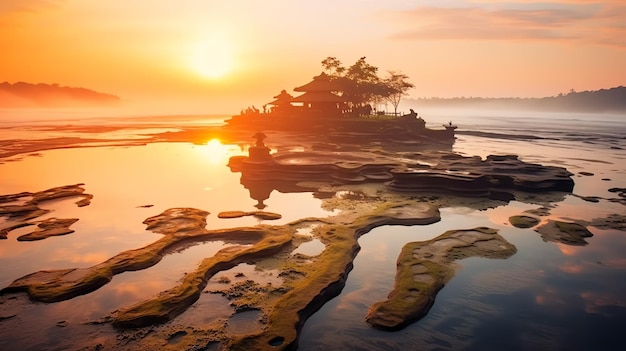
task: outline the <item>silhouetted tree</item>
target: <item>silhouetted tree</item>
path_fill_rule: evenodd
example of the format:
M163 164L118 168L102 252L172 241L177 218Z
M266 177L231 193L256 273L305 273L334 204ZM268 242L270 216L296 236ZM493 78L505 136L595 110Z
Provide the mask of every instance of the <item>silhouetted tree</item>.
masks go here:
M345 70L341 63L337 58L333 57L328 57L322 61L322 65L327 72L328 75L333 76L341 76Z
M336 57L328 57L322 61L322 66L335 82L336 81L341 88L342 97L349 103L350 107L358 111L365 111L371 102L376 105L382 101L388 101L392 103L396 112L400 97L405 95L407 90L415 86L407 82L408 76L395 72L390 72L390 77L386 79L381 79L378 75L378 67L372 65L367 62L365 57L361 57L351 66L346 69Z
M394 109L394 114L397 114L397 109L403 95L407 95L408 90L414 87L414 85L406 80L410 77L402 73L394 71L389 71L389 77L384 80L384 84L389 89L389 93L384 99L393 105Z
M353 103L358 107L363 106L374 101L376 96L382 95L386 94L387 90L382 81L377 75L378 67L371 65L365 61L366 57L362 57L347 69L345 77L349 79L353 84L348 85L349 90L344 92L348 94L348 95Z

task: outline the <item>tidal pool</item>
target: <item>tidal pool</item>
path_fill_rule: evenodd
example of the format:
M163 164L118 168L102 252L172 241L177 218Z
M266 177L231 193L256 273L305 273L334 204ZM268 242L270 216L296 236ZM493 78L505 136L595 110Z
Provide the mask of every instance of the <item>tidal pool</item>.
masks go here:
M299 340L299 350L340 349L414 349L439 350L532 349L616 349L621 343L620 327L626 320L626 260L626 236L622 229L588 226L593 235L582 247L544 241L534 228L522 229L512 227L507 218L532 210L546 210L541 223L551 219L588 221L624 213L624 204L610 188L626 188L626 139L615 132L625 124L614 119L600 120L604 127L584 121L575 126L570 119L556 119L544 124L540 132L531 127L539 120L531 118L524 122L489 117L454 121L471 130L472 125L486 131L522 135L531 133L544 139L518 140L459 134L452 150L466 155L517 154L525 161L565 167L574 174L575 187L572 194L538 194L485 209L471 199L453 199L441 209L442 221L427 226L384 226L373 229L358 240L361 247L343 290L306 321ZM53 200L41 206L54 211L39 218L79 218L70 234L27 243L15 240L29 228L14 229L0 245L0 287L5 287L15 279L40 270L90 267L126 250L140 248L159 239L162 235L146 230L145 219L175 207L191 207L208 211L207 229L289 223L304 217L324 218L338 213L324 205L324 196L310 192L282 192L271 189L266 199L241 184L240 177L226 166L230 157L247 154L247 147L208 139L202 143L158 142L145 145L111 146L49 150L0 160L0 194L38 191L62 185L84 183L85 192L94 196L89 206L77 207L72 199ZM94 292L65 301L49 304L29 302L24 294L10 295L12 310L3 309L0 316L0 333L6 346L13 349L77 349L87 341L116 339L118 332L105 322L109 313L170 288L204 259L230 244L219 241L198 241L179 246L151 268L118 274L110 282ZM468 258L457 262L459 270L437 296L434 306L425 317L400 331L390 332L370 328L363 319L371 303L385 299L393 286L397 256L404 243L429 240L450 229L466 229L480 226L495 228L508 241L517 247L517 253L507 259ZM175 346L185 334L184 326L230 325L226 332L243 333L261 328L262 311L254 310L237 314L227 299L215 291L228 286L218 279L226 277L232 282L249 279L278 286L282 283L278 273L245 263L212 277L197 302L167 325L180 328L164 341ZM280 220L266 221L251 217L219 220L217 213L231 210L256 211L261 201L265 210L281 214ZM314 257L326 248L315 236L312 226L300 228L297 235L310 237L292 252ZM106 138L126 137L126 133L144 135L139 128L107 133ZM347 189L332 195L346 200L359 199L359 193ZM11 220L1 217L0 226L11 224ZM164 125L148 132L170 130Z

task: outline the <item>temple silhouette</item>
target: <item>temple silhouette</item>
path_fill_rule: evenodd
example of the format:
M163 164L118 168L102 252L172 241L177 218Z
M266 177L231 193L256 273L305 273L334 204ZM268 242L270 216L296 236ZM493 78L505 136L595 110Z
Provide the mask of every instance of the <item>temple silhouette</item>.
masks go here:
M307 83L294 88L294 96L284 89L260 110L252 105L226 121L225 128L261 131L292 131L324 135L329 141L338 142L386 141L453 144L456 126L451 123L440 129L431 129L426 127L426 121L411 109L409 114L387 114L381 111L375 111L370 104L354 104L346 95L347 88L341 82L323 72Z

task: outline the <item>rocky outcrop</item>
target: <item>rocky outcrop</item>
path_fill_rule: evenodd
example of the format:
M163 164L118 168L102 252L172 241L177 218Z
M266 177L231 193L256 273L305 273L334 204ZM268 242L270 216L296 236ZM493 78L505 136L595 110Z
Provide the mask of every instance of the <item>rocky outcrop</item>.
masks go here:
M240 335L238 339L228 341L230 349L264 349L276 346L280 349L288 348L296 344L298 333L305 320L327 301L341 292L359 247L358 238L377 226L399 224L404 225L429 224L440 220L437 208L429 205L404 202L377 201L369 198L355 203L350 201L350 210L340 215L326 219L304 219L280 226L260 226L213 230L206 230L206 211L188 208L174 208L149 218L144 222L149 230L162 234L162 238L151 244L141 248L123 252L97 265L90 267L35 272L16 280L7 287L1 290L0 294L25 291L32 300L52 302L68 299L92 291L109 282L114 275L127 271L144 269L158 263L170 248L181 242L218 240L234 244L224 248L214 255L203 260L196 269L185 274L179 284L145 301L115 311L107 321L119 328L135 328L168 321L184 311L198 299L208 279L217 273L231 268L242 262L251 262L276 255L291 242L297 227L304 222L313 220L320 225L316 229L320 241L328 244L327 248L315 258L315 264L304 262L295 258L284 263L282 277L285 282L280 289L259 290L256 307L265 314L266 325L262 333L252 336Z
M198 299L209 278L220 271L229 269L244 261L263 256L271 255L291 240L293 232L283 226L282 228L239 228L221 232L225 240L254 240L253 245L227 247L217 252L214 256L205 258L195 270L185 275L182 282L171 289L164 291L152 298L129 307L118 310L113 315L113 325L120 328L139 327L168 321L183 312Z
M230 167L242 173L242 184L250 189L251 197L259 200L259 210L274 187L312 191L319 195L331 187L349 194L355 183L372 193L344 198L330 194L331 199L320 196L323 208L332 210L332 214L324 218L308 218L277 226L264 225L214 230L206 230L208 211L190 208L174 208L144 220L147 229L164 236L147 246L122 252L92 267L35 272L16 280L0 293L26 292L32 300L48 302L60 301L91 292L108 283L115 274L144 269L159 263L163 257L183 243L217 240L227 243L224 248L186 272L174 286L148 299L112 312L102 323L110 323L119 329L143 328L136 332L149 334L157 328L152 325L170 321L195 303L210 278L243 262L276 269L282 282L281 286L252 288L253 284L242 286L255 300L245 301L245 308L253 308L262 314L262 329L246 335L227 335L219 329L219 336L203 334L222 348L236 350L294 349L297 345L298 335L307 318L342 290L359 249L358 238L376 227L386 225L421 225L433 223L440 219L438 207L445 203L435 191L473 197L462 200L484 206L510 199L520 191L571 191L573 182L565 169L524 163L513 156L491 156L484 160L441 151L406 152L400 153L382 148L353 151L321 151L289 152L270 155L270 149L259 142L250 157L232 157ZM515 252L515 248L489 227L447 232L438 238L425 242L407 244L398 262L396 284L388 299L372 306L367 316L368 323L382 329L399 329L426 314L438 292L454 274L455 260L472 256L507 258ZM291 255L298 239L294 240L295 231L307 221L316 223L311 235L323 244L324 250L313 257ZM58 188L59 192L42 193L36 202L26 204L27 195L16 194L1 208L7 213L18 214L24 218L37 214L37 203L68 190ZM251 215L266 219L280 219L280 214L261 211L228 211L217 214L220 219ZM186 335L176 334L180 344L173 345L158 339L160 349L172 350L181 345L190 345L200 333L199 329ZM229 297L233 306L244 306L235 304L236 296ZM16 199L26 199L14 209ZM408 194L403 191L420 192L425 194ZM24 222L24 226L38 224Z
M530 228L536 226L540 221L537 217L526 215L515 215L517 216L513 216L509 217L509 221L514 227L521 228Z
M548 220L547 223L537 228L536 230L541 236L544 241L548 241L561 243L569 245L579 246L583 246L588 244L585 238L591 237L594 235L583 225L578 223L553 220Z
M231 169L242 172L242 178L249 180L274 180L298 182L303 181L319 181L349 183L362 183L368 181L375 181L375 177L379 177L378 181L384 181L392 179L387 172L398 164L387 157L378 157L370 153L358 152L345 153L327 152L298 152L278 155L260 161L249 157L231 157L229 164ZM380 174L386 174L385 177L380 178Z
M243 241L256 242L251 246L242 246L238 251L227 247L211 259L211 263L202 263L207 271L212 265L224 270L225 265L238 263L236 259L260 252L272 252L275 248L285 244L292 237L280 229L254 228L245 227L231 229L205 230L208 212L189 208L175 208L165 211L160 215L148 218L145 222L150 230L165 235L161 239L143 248L122 252L104 262L88 268L41 271L33 273L18 279L0 291L0 293L26 291L33 300L53 302L69 299L95 290L110 281L115 274L147 268L159 262L166 253L168 248L184 240L233 240L239 244ZM136 307L120 312L116 320L119 325L140 325L157 321L163 321L164 316L172 316L186 308L199 293L206 278L200 278L201 272L186 275L184 288L176 293L169 293L170 298L175 297L180 302L167 304L172 310L164 311L165 307L158 309L159 317L145 317L151 313L145 312L143 317L134 317L141 308ZM161 301L167 301L166 294L162 294ZM152 308L159 303L151 302Z
M234 350L251 350L294 349L296 346L298 334L307 318L320 308L324 303L339 294L344 286L349 272L352 268L353 261L359 251L358 238L374 228L384 225L422 225L434 223L440 220L438 208L422 203L391 202L376 200L369 198L362 201L351 201L349 210L340 216L327 219L316 229L322 242L327 244L326 249L314 259L316 264L296 265L295 269L301 278L287 283L286 293L274 303L268 316L267 328L261 334L245 337L232 341L228 348Z
M409 165L396 168L390 171L394 178L389 186L394 190L405 191L437 191L472 196L506 197L513 198L512 191L535 192L557 191L568 192L573 190L574 183L571 178L572 174L564 168L527 163L520 160L515 155L489 156L484 160L477 157L465 157L458 155L450 154L439 159L436 166L429 167Z
M41 240L51 236L63 235L72 233L75 231L68 228L79 219L74 218L70 219L49 218L41 221L36 221L35 219L49 213L50 210L40 208L38 204L48 201L62 198L77 197L82 198L75 202L77 206L81 207L89 205L93 195L84 193L84 184L80 183L79 184L69 185L51 188L40 192L25 192L14 194L4 195L0 195L0 217L3 216L7 217L9 225L0 229L0 239L6 239L9 232L18 228L36 225L38 227L32 232L21 236L16 240L25 241ZM14 224L10 224L12 222L18 222Z
M455 272L453 261L469 257L477 256L491 258L508 258L517 251L515 247L497 234L496 230L483 227L466 230L455 230L449 231L434 239L424 242L413 242L405 245L398 259L396 277L393 290L389 294L387 300L373 304L367 313L366 320L369 324L377 328L394 330L402 328L425 315L434 303L436 295L451 278Z
M626 231L626 215L620 214L611 214L606 217L602 218L596 218L587 224L604 230L611 229L622 231Z
M28 234L22 235L17 238L18 241L29 241L42 240L52 236L56 236L69 234L75 231L69 228L73 224L79 220L78 218L65 219L53 218L49 218L38 222L36 230Z
M349 184L375 182L386 182L391 190L406 192L434 192L475 197L486 197L503 200L510 200L515 198L514 192L547 192L551 191L572 192L574 184L570 172L563 168L523 162L514 155L488 156L484 161L479 157L465 157L457 154L433 152L409 153L405 155L389 154L380 150L376 153L363 151L341 152L320 151L281 153L261 160L250 157L232 157L229 164L233 170L242 172L242 182L251 181L272 181L276 180L298 182L316 181L330 182L338 184Z

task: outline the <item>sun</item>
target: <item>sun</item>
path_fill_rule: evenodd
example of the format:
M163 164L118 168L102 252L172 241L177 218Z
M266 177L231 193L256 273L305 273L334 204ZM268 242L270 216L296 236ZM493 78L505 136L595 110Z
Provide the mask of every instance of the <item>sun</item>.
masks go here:
M216 37L212 37L199 41L194 47L191 54L190 63L191 68L194 72L207 79L216 80L223 78L233 71L234 67L234 52L232 43L224 38Z
M223 164L225 160L228 156L229 147L227 145L223 145L219 139L214 138L214 139L209 140L203 148L206 154L206 158L210 163L215 164Z

